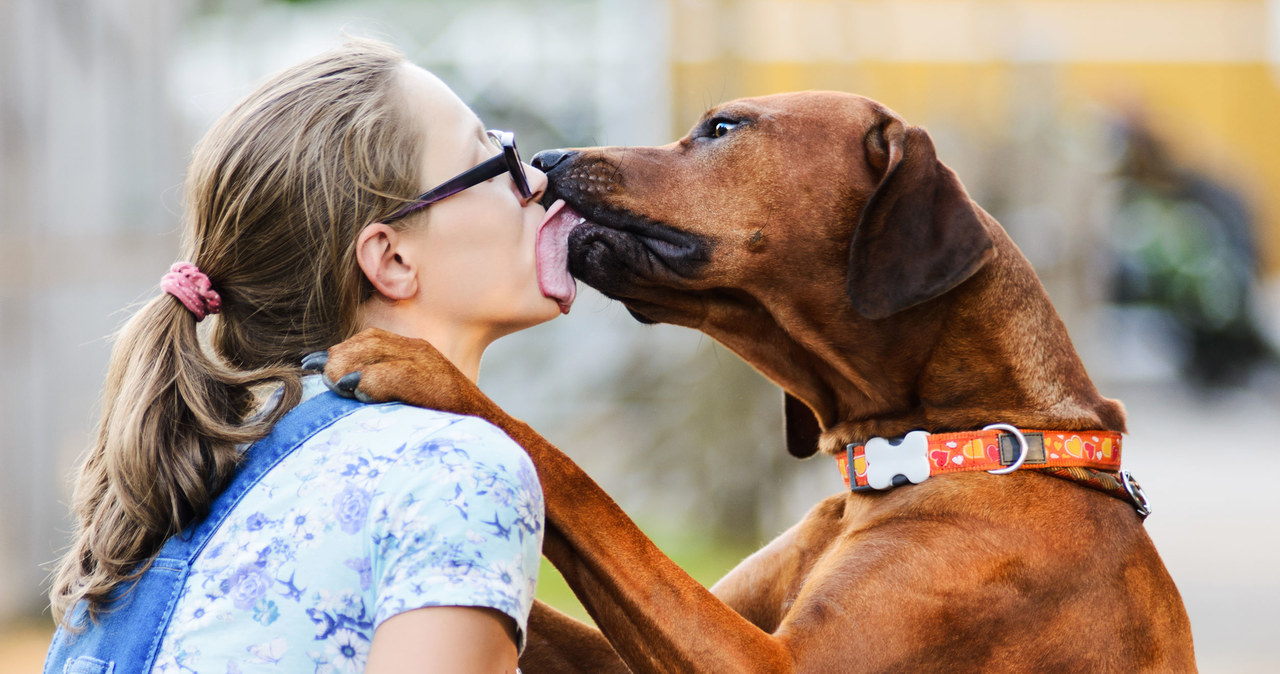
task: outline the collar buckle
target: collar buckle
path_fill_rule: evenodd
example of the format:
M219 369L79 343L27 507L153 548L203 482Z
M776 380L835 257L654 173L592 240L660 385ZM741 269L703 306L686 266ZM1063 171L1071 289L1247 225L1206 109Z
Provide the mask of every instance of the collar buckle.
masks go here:
M929 433L925 431L913 431L898 439L872 438L865 442L863 460L865 467L866 488L882 490L907 484L919 484L930 476L929 453ZM846 448L850 485L856 485L855 472L855 461L853 455L854 444L848 444ZM865 489L856 486L855 490Z

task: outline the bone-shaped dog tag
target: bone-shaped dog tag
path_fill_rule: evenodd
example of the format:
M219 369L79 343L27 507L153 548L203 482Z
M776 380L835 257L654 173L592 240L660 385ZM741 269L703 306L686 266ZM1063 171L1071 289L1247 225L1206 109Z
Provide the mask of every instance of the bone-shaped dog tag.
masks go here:
M865 443L864 457L866 464L866 477L868 485L876 489L886 489L892 486L894 477L901 474L913 484L921 483L931 475L928 456L928 438L930 434L925 431L913 431L904 436L899 443L894 444L883 438L872 438Z

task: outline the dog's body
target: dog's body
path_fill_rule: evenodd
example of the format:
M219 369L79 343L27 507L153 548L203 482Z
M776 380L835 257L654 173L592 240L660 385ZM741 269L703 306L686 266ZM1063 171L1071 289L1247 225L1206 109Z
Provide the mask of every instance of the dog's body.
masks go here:
M844 94L806 93L736 101L712 110L687 138L661 148L607 148L540 154L554 193L587 220L570 234L570 267L576 276L625 304L638 319L694 326L731 348L788 392L788 449L801 456L916 430L961 431L1000 422L1035 429L1123 431L1122 407L1097 393L1029 264L997 223L971 201L952 172L936 160L929 136L873 101ZM599 625L599 632L538 604L522 666L527 674L540 671L759 672L952 671L1191 671L1195 668L1189 624L1181 600L1131 504L1038 472L953 474L882 492L842 493L820 502L805 518L707 591L666 558L577 466L526 426L501 412L427 347L384 336L363 336L334 350L329 375L361 370L364 394L484 416L530 450L543 482L549 526L544 549Z

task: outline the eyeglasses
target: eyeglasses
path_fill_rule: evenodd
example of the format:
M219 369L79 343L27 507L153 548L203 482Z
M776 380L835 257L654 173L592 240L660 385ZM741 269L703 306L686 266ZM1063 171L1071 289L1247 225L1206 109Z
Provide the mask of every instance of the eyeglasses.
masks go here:
M509 172L522 198L528 199L532 194L515 142L513 133L499 130L488 130L486 135L501 146L503 152L473 167L418 196L408 204L380 221L385 223L394 221L407 216L448 197Z

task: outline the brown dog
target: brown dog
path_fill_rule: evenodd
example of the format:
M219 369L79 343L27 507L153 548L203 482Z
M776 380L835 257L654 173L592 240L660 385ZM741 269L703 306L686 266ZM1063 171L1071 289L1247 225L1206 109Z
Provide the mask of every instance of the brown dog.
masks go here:
M572 273L624 304L638 319L693 326L728 346L788 392L788 445L793 454L845 454L846 446L924 429L935 433L972 430L1000 421L1026 430L1123 431L1123 408L1095 391L1033 270L997 222L970 200L956 176L937 160L930 137L874 101L840 93L802 93L736 101L711 110L686 138L664 147L550 151L535 159L550 175L553 195L569 203L564 216L586 219L569 235ZM360 370L362 394L484 416L530 450L543 482L549 522L544 550L599 625L600 633L541 605L534 607L524 671L764 672L963 671L1173 672L1195 670L1189 619L1132 503L1039 471L949 473L895 489L840 493L817 504L804 520L748 559L708 592L664 556L588 476L528 427L504 414L426 344L382 334L364 334L333 350L326 373L333 379Z

